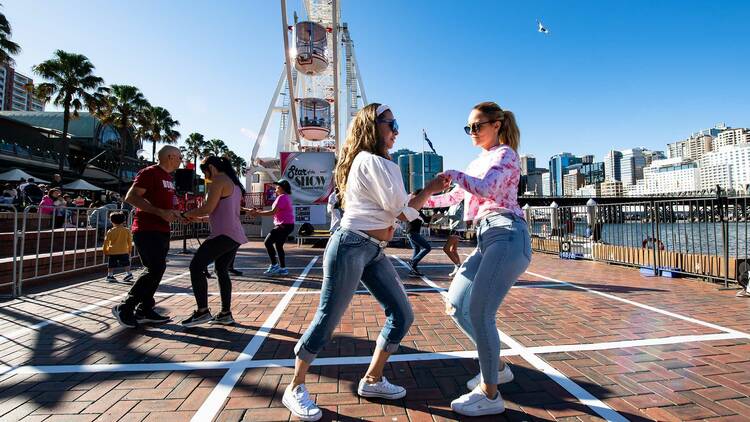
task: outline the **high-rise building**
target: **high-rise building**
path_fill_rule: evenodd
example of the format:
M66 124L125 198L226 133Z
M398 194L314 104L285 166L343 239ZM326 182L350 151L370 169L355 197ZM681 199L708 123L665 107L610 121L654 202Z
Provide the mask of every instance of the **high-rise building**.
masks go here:
M409 164L409 184L405 185L410 193L414 192L418 189L422 189L424 185L424 180L430 181L439 173L443 171L443 157L432 152L425 152L412 154L408 156ZM424 159L424 167L423 164L423 157Z
M566 196L574 196L577 190L581 187L585 185L584 177L580 170L576 169L573 169L563 176L563 194Z
M633 193L637 195L648 195L669 194L685 192L694 192L700 190L701 183L700 178L700 173L697 163L688 159L677 157L668 159L654 161L651 165L645 168L643 181L638 183L638 188Z
M552 195L551 188L551 174L550 172L546 172L541 175L542 184L541 187L543 196L550 196Z
M623 196L623 185L621 181L617 180L607 180L601 184L601 196L606 197L619 197Z
M409 159L409 155L415 154L415 152L408 149L400 149L390 154L392 160L399 165L400 170L404 185L407 191L410 191L410 178Z
M592 162L587 164L582 164L580 171L584 179L585 185L593 185L601 183L605 180L605 162Z
M743 191L747 191L750 180L750 143L738 145L733 145L725 146L716 151L707 154L699 161L700 167L701 189L712 189L718 184L724 189L732 188Z
M543 175L547 174L547 180L548 178L548 170L543 168L536 168L525 176L521 176L525 178L525 193L532 195L539 196L544 194L544 190L543 187L544 183L543 179Z
M536 167L535 162L535 157L532 155L521 155L520 157L521 175L527 175L533 172Z
M635 185L637 181L643 178L643 170L646 164L646 160L641 148L630 148L622 151L622 156L620 160L621 180L624 186L631 185Z
M714 141L714 150L718 150L725 146L746 144L750 142L750 129L744 128L727 128L719 133L717 137Z
M685 140L667 144L668 148L668 158L685 158L695 161L700 159L705 153L710 152L714 149L713 142L716 137L723 131L727 129L726 124L720 123L713 128L702 130L692 134Z
M667 157L663 151L654 151L646 149L642 149L643 154L645 159L645 166L649 166L655 161L660 160L667 159Z
M563 177L567 172L568 167L575 164L581 163L581 158L575 156L566 152L562 152L562 153L555 155L550 158L549 165L551 188L552 195L559 196L564 195L564 190Z
M620 151L612 150L606 154L604 163L605 169L605 180L610 181L621 181L621 172L620 161L622 157L622 153Z
M594 162L594 155L585 155L581 157L581 163L584 164L590 164Z
M32 79L18 72L12 66L6 65L0 65L0 110L11 111L44 111L44 103L33 95L33 89L34 85Z

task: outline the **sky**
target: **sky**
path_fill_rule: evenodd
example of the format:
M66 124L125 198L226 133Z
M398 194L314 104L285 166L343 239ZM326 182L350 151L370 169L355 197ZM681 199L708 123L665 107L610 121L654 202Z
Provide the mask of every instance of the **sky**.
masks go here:
M517 1L341 0L342 21L348 23L369 101L389 104L399 122L400 133L394 148L422 149L421 130L425 128L438 153L444 156L444 169L463 169L478 153L462 130L472 106L488 99L515 113L521 132L521 153L537 156L537 166L546 167L549 156L564 151L578 155L593 154L601 161L608 150L640 146L663 151L666 145L723 121L731 127L750 127L750 1L635 0L631 1ZM124 2L105 0L2 0L3 10L13 27L13 38L24 50L15 57L18 70L32 77L31 67L51 57L56 48L83 54L96 66L95 73L109 84L130 84L139 87L151 103L167 108L180 123L183 136L195 131L225 141L233 151L248 159L284 63L280 1L272 0L131 0ZM300 0L287 0L288 13L305 14ZM547 36L537 32L537 18L551 31ZM278 127L269 128L274 142Z

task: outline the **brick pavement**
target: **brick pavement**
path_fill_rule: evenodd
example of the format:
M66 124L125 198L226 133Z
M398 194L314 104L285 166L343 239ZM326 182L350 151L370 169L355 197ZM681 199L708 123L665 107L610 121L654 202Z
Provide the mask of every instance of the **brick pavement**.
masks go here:
M229 328L207 327L185 330L176 323L125 331L112 320L109 309L129 287L84 277L63 288L47 287L25 297L0 304L0 421L187 420L207 413L227 421L290 420L290 415L281 403L281 395L292 374L293 347L315 312L321 278L320 257L302 280L301 272L322 249L288 246L291 275L277 280L261 276L267 262L259 241L243 246L235 266L248 268L242 277L234 277L233 313L240 324ZM601 420L597 402L624 418L634 420L749 420L750 408L750 302L709 284L690 279L641 278L634 269L583 261L562 261L550 255L535 254L530 270L511 291L497 315L498 328L513 341L504 344L504 354L517 379L500 387L508 410L500 417L475 420ZM425 279L409 278L397 260L393 261L409 293L416 319L401 348L387 366L386 377L409 388L407 398L395 402L361 399L356 395L356 383L363 373L384 319L379 305L365 292L356 295L330 345L321 353L306 382L328 420L439 421L459 419L448 407L451 399L465 392L465 382L479 370L471 343L444 312L442 293L430 287L449 287L447 258L437 248L424 262ZM190 256L170 255L169 270L157 296L158 308L178 318L187 315L195 307L186 270ZM558 383L541 369L546 365L559 372ZM408 257L407 249L389 249L387 253ZM214 294L209 305L218 309L220 299ZM583 393L590 394L592 406L583 403ZM238 373L236 384L228 374Z

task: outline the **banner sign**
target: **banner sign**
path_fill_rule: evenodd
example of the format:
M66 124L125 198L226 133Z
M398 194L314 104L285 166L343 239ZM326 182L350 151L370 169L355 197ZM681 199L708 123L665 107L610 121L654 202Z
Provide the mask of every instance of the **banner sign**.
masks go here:
M327 224L327 210L325 205L297 205L299 206L294 206L295 222L297 224L309 223L314 225Z
M333 152L281 152L281 177L289 181L292 188L292 199L294 204L327 204L328 198L333 191L334 184L333 173L335 162L335 156Z

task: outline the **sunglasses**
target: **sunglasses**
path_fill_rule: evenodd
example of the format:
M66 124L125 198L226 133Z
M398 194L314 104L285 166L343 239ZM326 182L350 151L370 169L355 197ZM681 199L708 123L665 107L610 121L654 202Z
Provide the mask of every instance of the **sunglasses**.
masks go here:
M488 123L493 123L497 121L498 120L491 120L489 121L473 123L469 125L464 127L464 130L467 135L471 135L473 133L477 133L481 130L481 126Z
M392 132L398 132L399 127L396 119L377 119L376 121L379 123L385 123L389 124L389 127Z

